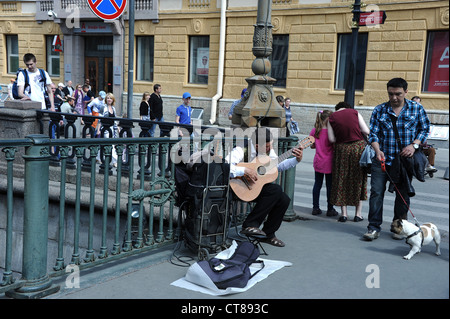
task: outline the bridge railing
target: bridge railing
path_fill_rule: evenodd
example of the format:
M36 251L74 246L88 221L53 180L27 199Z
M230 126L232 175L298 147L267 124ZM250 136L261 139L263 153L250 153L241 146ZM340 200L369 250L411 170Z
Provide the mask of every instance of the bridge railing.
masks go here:
M42 127L49 123L49 136L38 134L15 140L0 140L0 172L4 177L0 183L0 263L2 278L0 284L0 291L14 298L38 298L55 292L60 288L53 284L52 277L65 275L69 265L83 269L174 243L177 238L177 223L175 201L174 161L168 161L170 152L174 153L181 148L188 149L189 154L203 147L212 147L215 152L224 156L234 144L235 139L227 138L224 133L218 140L211 132L224 132L223 128L199 127L200 136L195 136L196 129L192 126L173 123L161 123L161 129L178 127L186 130L184 137L122 137L133 135L134 123L141 127L142 136L148 135L148 121L122 119L102 120L101 137L118 122L121 134L116 138L96 138L91 125L96 117L83 116L84 125L81 138L69 138L76 130L75 123L77 119L63 113L47 113L50 119L40 115ZM292 199L295 169L281 175L278 180ZM295 144L296 137L278 140L278 149L280 153ZM58 128L63 115L66 121L63 139ZM158 176L157 166L161 163L162 173ZM171 172L165 175L166 162ZM202 135L208 128L211 133ZM22 156L22 163L16 160ZM91 137L87 139L87 131Z

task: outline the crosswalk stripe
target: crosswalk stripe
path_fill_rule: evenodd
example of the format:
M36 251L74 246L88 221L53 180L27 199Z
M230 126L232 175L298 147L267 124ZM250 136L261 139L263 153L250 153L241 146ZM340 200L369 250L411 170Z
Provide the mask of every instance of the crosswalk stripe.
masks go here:
M448 208L449 203L448 201L449 197L445 195L434 194L421 192L416 194L416 196L410 198L411 210L419 222L423 223L428 222L432 222L434 218L449 220L449 215L442 215L442 211L433 212L433 209L441 210ZM312 210L312 188L314 184L314 178L310 178L304 176L296 178L296 181L294 197L294 206L304 209ZM387 223L391 223L393 216L393 208L395 200L395 194L386 190L383 208L383 221ZM326 205L326 185L324 180L320 194L320 200L322 205ZM449 225L435 222L433 223L441 230L449 232ZM363 215L368 213L369 199L363 203ZM368 188L368 196L370 196L370 182ZM348 213L352 214L352 210Z

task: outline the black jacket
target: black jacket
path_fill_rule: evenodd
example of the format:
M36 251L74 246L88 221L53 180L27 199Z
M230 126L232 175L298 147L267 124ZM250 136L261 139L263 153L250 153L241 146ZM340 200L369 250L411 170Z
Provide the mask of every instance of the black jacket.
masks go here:
M163 115L163 102L162 98L155 93L152 93L149 100L150 108L150 118L151 120L160 119Z
M427 159L421 150L415 152L413 157L397 156L392 163L390 170L391 183L389 186L389 192L394 192L394 185L392 185L392 182L396 184L404 185L410 197L415 196L415 190L412 184L412 177L414 176L418 181L425 182L424 175L427 163Z

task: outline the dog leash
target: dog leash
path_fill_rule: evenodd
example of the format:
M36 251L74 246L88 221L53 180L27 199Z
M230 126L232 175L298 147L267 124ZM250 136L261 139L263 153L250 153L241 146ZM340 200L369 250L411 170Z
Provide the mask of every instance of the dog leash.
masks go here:
M381 168L383 172L387 175L390 181L394 186L396 190L398 195L400 196L404 203L407 207L413 218L415 222L415 225L419 227L420 230L420 224L414 215L409 206L401 194L393 180L389 174L386 169L385 161L383 159L381 162Z

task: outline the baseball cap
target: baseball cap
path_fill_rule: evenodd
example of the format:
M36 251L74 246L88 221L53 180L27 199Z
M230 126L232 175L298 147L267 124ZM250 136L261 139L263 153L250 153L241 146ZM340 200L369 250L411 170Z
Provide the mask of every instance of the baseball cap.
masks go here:
M191 98L191 96L189 92L185 92L182 97L184 99Z
M247 88L244 88L241 93L241 97L244 97L244 95L247 90Z
M63 83L59 83L58 86L58 87L62 87L60 86L64 87L64 84Z
M103 100L106 96L106 93L104 91L100 91L99 94L99 95Z

